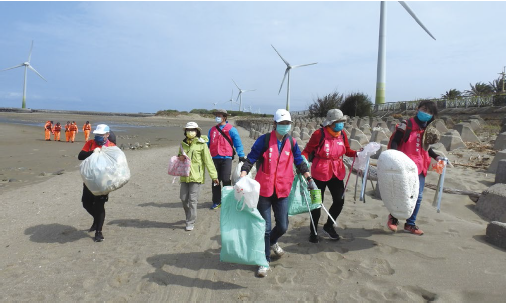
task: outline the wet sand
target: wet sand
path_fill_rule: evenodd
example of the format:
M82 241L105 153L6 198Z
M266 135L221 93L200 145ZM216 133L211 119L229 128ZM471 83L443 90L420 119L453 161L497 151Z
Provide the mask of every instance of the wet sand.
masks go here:
M1 301L134 301L331 301L354 302L377 301L410 302L504 302L506 274L506 252L485 242L484 237L487 222L474 212L474 203L466 196L444 194L440 214L431 205L434 191L426 188L417 223L426 233L422 236L389 232L385 225L388 213L382 202L372 197L372 191L368 191L367 203L353 202L353 186L349 186L337 231L343 238L337 242L322 237L317 245L308 242L310 217L306 214L290 217L289 229L278 243L288 252L281 259L273 260L268 276L262 279L254 277L255 267L220 262L220 212L208 210L211 204L211 185L208 179L201 189L195 231L184 231L184 214L179 197L179 187L166 172L169 158L177 152L176 144L181 138L181 129L155 131L148 128L137 128L139 144L147 137L155 147L147 149L126 151L132 178L124 187L110 194L104 228L105 242L94 243L88 229L93 221L80 204L82 179L76 169L80 162L76 156L83 143L43 142L43 130L20 127L4 135L1 161L3 175L10 172L3 167L24 167L35 174L41 171L56 171L59 162L69 166L65 174L20 182L19 186L0 187L2 244L0 248ZM459 185L470 190L481 191L489 186L491 176L469 168L454 168L447 171L448 185ZM248 138L248 131L238 128L246 151L252 147L253 140ZM429 171L428 182L437 183L437 174ZM324 203L328 209L331 204L328 191ZM319 232L327 217L321 215ZM212 119L198 123L212 125ZM351 176L349 184L355 184L355 175ZM163 120L150 123L169 123Z

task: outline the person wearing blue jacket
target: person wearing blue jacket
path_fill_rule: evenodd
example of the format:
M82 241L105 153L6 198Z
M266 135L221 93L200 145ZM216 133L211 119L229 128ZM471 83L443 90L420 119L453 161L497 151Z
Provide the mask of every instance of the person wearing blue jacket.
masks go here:
M213 204L210 209L213 210L221 207L221 184L224 186L231 186L231 181L232 161L236 151L239 157L239 161L243 162L246 160L241 140L237 129L227 122L228 112L223 109L214 110L216 125L209 130L208 135L209 141L207 143L215 166L218 173L218 179L220 184L216 185L213 184L212 191L212 200Z

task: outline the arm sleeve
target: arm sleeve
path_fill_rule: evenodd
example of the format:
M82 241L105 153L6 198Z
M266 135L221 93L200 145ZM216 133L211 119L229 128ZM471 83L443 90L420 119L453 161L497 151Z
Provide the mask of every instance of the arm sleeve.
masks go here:
M211 134L210 136L211 130L213 128L210 128L208 132L208 137L209 139L207 143L206 143L209 149L210 146L211 140Z
M309 171L309 170L305 162L302 157L302 155L297 142L294 142L294 146L293 153L295 165L300 172L302 174L303 174ZM286 143L289 144L289 142Z
M349 143L349 142L346 134L343 129L344 139L344 143L346 151L345 150L345 155L348 157L355 157L357 153L356 151L351 149Z
M393 149L397 150L398 148L398 146L404 136L405 131L407 126L407 122L405 119L397 128L391 143L391 149Z
M206 168L208 169L210 177L213 180L218 178L218 175L208 147L204 143L202 159Z
M438 154L434 152L432 148L429 148L428 153L431 158L435 159L439 156Z
M84 160L93 154L93 151L87 151L81 150L78 156L78 160Z
M321 129L319 129L312 134L310 139L301 153L307 160L309 155L310 154L318 147L321 136Z
M257 139L253 145L251 150L249 154L247 156L247 161L243 163L242 168L241 166L241 171L246 171L248 174L252 167L255 162L262 156L261 154L264 147L265 134L264 134Z
M232 127L229 132L230 135L232 139L232 142L239 157L243 157L245 156L241 139L237 130L235 127Z

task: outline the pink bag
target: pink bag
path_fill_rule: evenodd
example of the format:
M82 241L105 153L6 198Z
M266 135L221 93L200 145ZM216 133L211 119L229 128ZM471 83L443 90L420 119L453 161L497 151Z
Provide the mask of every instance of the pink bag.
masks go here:
M168 174L174 176L182 176L187 177L190 175L191 161L189 157L187 156L182 147L182 145L180 145L181 154L185 157L185 161L181 161L178 156L175 156L171 157L169 164L168 170ZM172 183L174 183L175 177L173 181Z

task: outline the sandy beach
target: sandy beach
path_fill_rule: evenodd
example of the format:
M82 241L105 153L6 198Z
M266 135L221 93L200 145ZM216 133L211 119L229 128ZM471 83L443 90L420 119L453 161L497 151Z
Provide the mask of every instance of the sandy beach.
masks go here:
M381 200L375 199L370 186L365 203L352 200L355 175L351 176L343 210L339 218L337 231L343 239L336 242L322 237L319 244L309 243L309 215L303 214L291 217L288 231L278 242L287 252L281 259L273 261L267 278L254 277L256 267L220 262L220 212L208 210L211 204L211 185L209 179L201 188L196 226L193 232L184 231L184 214L179 197L179 183L166 174L169 157L176 154L184 124L194 118L205 132L214 124L213 120L194 117L168 118L98 117L0 113L1 124L0 187L2 244L0 250L0 301L133 301L330 301L353 302L382 301L405 302L505 302L506 251L489 244L484 239L487 222L474 211L475 205L467 196L444 194L440 214L431 205L435 191L426 188L416 224L426 233L421 237L401 232L391 233L386 226L388 213ZM49 119L62 122L76 120L79 127L88 119L94 126L100 121L117 126L118 144L151 143L148 149L125 150L131 172L131 180L122 188L110 194L103 232L106 240L101 243L92 242L93 233L88 233L92 220L81 204L82 184L77 156L84 143L82 131L75 143L44 141L42 123ZM456 167L448 170L445 186L481 192L493 184L494 175L470 168ZM248 131L238 127L247 152L255 141L248 137ZM438 174L429 171L427 182L437 184ZM332 203L328 191L324 203L328 209ZM326 215L322 215L320 225L326 221ZM23 120L24 124L12 123Z

